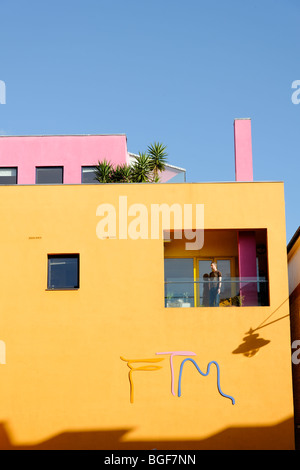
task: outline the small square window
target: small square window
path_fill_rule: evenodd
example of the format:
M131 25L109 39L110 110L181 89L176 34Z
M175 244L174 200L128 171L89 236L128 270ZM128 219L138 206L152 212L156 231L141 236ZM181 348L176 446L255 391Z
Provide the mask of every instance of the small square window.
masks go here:
M63 182L63 167L36 167L36 184L62 184Z
M59 255L48 255L48 289L79 289L79 254L61 254Z
M86 166L81 168L81 183L84 184L98 184L99 182L95 177L95 171L96 167L94 166Z
M17 184L17 168L13 167L1 167L0 170L0 184L5 185Z

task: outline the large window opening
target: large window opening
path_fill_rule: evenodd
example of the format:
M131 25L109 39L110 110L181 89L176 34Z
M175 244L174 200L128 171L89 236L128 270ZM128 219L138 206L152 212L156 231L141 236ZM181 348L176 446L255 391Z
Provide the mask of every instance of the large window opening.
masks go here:
M220 307L269 306L268 266L267 243L267 233L265 229L246 231L249 239L249 232L255 247L247 254L247 246L241 248L242 238L239 230L231 230L205 230L204 244L201 250L186 251L184 237L176 240L172 232L164 244L165 300L165 307ZM252 271L248 269L247 263L252 265ZM250 272L252 275L244 275Z

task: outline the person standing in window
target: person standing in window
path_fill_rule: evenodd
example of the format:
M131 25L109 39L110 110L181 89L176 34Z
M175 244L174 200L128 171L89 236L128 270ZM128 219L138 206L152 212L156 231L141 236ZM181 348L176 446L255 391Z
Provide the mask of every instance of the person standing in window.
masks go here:
M220 296L222 277L222 273L219 271L217 269L216 263L211 263L211 270L212 270L209 276L210 280L209 301L209 306L212 307L218 307L219 305L220 300Z

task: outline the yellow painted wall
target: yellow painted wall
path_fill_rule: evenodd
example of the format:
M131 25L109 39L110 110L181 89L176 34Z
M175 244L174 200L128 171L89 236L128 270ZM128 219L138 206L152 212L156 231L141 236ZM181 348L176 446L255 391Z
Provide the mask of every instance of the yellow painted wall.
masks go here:
M6 364L0 364L0 449L20 448L173 449L249 448L292 449L294 445L292 385L283 183L218 183L212 184L181 184L33 186L0 187L0 245L0 281L1 289L0 322L0 340L6 344ZM164 248L162 240L99 240L96 235L96 207L105 202L118 206L120 196L128 196L128 204L141 203L149 207L154 203L204 204L205 229L267 229L269 258L270 307L164 309ZM48 253L80 253L80 288L75 291L47 291L47 257ZM181 350L194 352L197 365L205 372L209 361L217 361L221 369L221 389L235 398L235 405L218 393L216 371L212 368L208 377L201 377L192 363L186 363L183 372L181 397L171 395L171 376L169 358L155 353ZM134 403L130 403L129 369L119 356L131 359L164 358L159 370L133 372ZM256 330L257 339L269 342L250 357L235 352L245 341L249 329ZM183 358L177 356L174 360L175 389L177 393L179 367Z

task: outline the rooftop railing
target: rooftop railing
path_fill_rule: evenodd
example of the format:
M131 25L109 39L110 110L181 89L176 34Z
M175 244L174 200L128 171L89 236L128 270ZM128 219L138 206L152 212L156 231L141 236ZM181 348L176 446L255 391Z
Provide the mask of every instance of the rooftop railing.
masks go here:
M253 278L241 278L222 278L221 283L211 281L183 279L169 280L165 282L165 307L169 308L192 307L214 307L218 306L223 307L264 306L269 305L268 296L268 281L265 277Z

